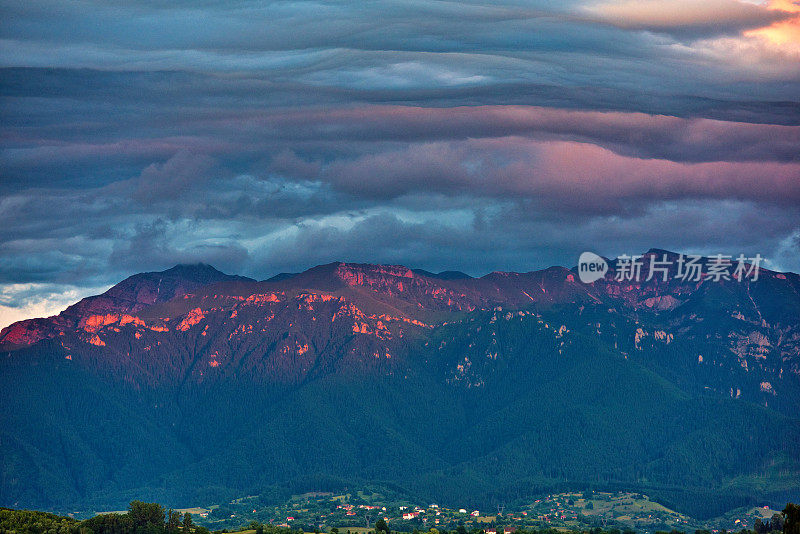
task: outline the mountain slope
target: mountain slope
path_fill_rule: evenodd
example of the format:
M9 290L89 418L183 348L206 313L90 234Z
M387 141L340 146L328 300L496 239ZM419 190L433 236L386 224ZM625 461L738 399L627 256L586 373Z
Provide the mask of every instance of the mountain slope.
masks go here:
M458 273L435 274L403 267L335 263L261 282L225 275L205 265L134 276L100 296L87 299L54 318L17 323L0 333L0 448L3 454L0 504L44 507L117 506L134 495L182 505L214 498L256 493L284 483L317 490L324 480L393 482L432 498L486 502L564 487L640 487L698 515L716 513L729 504L800 495L800 483L770 491L755 479L760 472L800 473L800 395L798 342L800 301L798 275L763 271L759 281L626 283L607 277L592 284L580 284L574 270L555 268L529 273L494 273L477 279Z

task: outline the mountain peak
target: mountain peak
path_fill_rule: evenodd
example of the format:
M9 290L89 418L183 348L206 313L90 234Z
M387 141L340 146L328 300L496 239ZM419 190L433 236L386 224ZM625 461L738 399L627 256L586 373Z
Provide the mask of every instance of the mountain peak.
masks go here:
M216 283L233 281L252 282L256 280L236 275L228 275L205 263L179 264L164 271L139 273L131 276L110 288L103 294L85 298L69 307L56 317L48 319L34 319L22 321L9 326L0 333L0 344L28 345L42 339L54 337L65 328L73 328L92 316L101 316L109 314L134 314L149 306L183 296L200 287Z
M164 271L164 273L179 272L211 272L225 274L220 271L211 265L203 262L197 262L195 263L179 263L171 268Z
M679 254L675 252L663 249L657 248L651 248L643 255L656 255L660 256L665 255L670 258L679 256Z
M164 271L143 273L143 274L151 277L172 278L184 279L204 284L217 282L238 280L241 281L253 281L253 279L237 275L230 275L225 273L206 263L200 262L196 263L180 263Z

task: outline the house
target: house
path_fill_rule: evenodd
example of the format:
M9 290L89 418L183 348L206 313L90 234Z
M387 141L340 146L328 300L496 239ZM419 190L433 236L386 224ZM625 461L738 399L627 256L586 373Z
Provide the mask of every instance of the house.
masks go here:
M476 517L478 517L480 514L481 513L477 510L473 510L475 511L471 512L471 516Z

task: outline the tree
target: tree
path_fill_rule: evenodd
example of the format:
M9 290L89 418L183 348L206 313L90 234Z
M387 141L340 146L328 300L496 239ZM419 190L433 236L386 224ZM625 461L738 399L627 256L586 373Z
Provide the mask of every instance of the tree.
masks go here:
M389 534L390 532L388 525L384 519L382 518L381 518L376 522L375 527L375 532L376 534L380 534L382 532Z
M784 534L800 534L800 505L788 503L783 511L783 514L785 518L783 529Z
M169 509L167 516L167 531L172 534L177 533L181 524L181 516L179 512Z
M225 506L219 506L209 512L209 516L215 519L228 519L234 514L233 510Z
M144 529L151 527L163 529L165 525L165 512L163 507L156 503L147 503L135 500L129 504L129 516L131 517L134 527Z
M772 517L771 522L771 531L783 531L784 525L784 519L783 515L779 513L775 513Z
M183 532L186 534L190 533L193 527L193 524L191 514L188 512L186 512L183 517Z

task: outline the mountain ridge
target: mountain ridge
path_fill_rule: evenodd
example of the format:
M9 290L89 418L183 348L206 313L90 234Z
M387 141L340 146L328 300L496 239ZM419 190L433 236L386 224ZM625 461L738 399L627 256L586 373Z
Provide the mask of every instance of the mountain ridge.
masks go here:
M317 274L331 274L349 270L365 272L386 271L385 274L396 275L402 273L403 277L413 278L414 275L432 280L451 281L460 280L470 282L481 280L496 281L512 278L517 279L528 276L541 276L549 272L564 273L568 275L577 273L577 267L553 266L538 270L524 272L506 271L496 271L475 277L459 271L443 271L439 273L397 265L389 265L335 261L327 264L322 264L297 273L282 273L258 282L254 279L238 275L228 275L207 264L202 263L190 264L177 264L170 269L135 274L116 284L102 294L86 298L70 306L64 311L53 317L24 319L11 324L0 331L0 346L4 344L9 330L17 324L50 320L56 317L67 317L99 311L97 301L102 298L123 301L106 303L107 311L125 312L136 312L144 306L166 301L178 296L182 296L191 289L214 283L236 281L254 283L274 283L292 281L293 286L300 278L305 284ZM167 296L139 300L141 296L132 297L125 295L125 291L131 291L134 284L142 280L151 282L154 277L159 277L157 293L160 289L160 281L184 280L189 287L171 288L166 292ZM675 258L678 253L652 247L642 257L657 254ZM772 271L761 266L761 271L767 275L789 276L795 279L800 278L796 273ZM613 265L617 260L604 258ZM145 294L149 288L152 292L152 287L145 287ZM590 288L595 283L584 285ZM345 279L339 277L341 281L347 283ZM361 285L359 281L351 285ZM609 281L607 275L604 280Z

